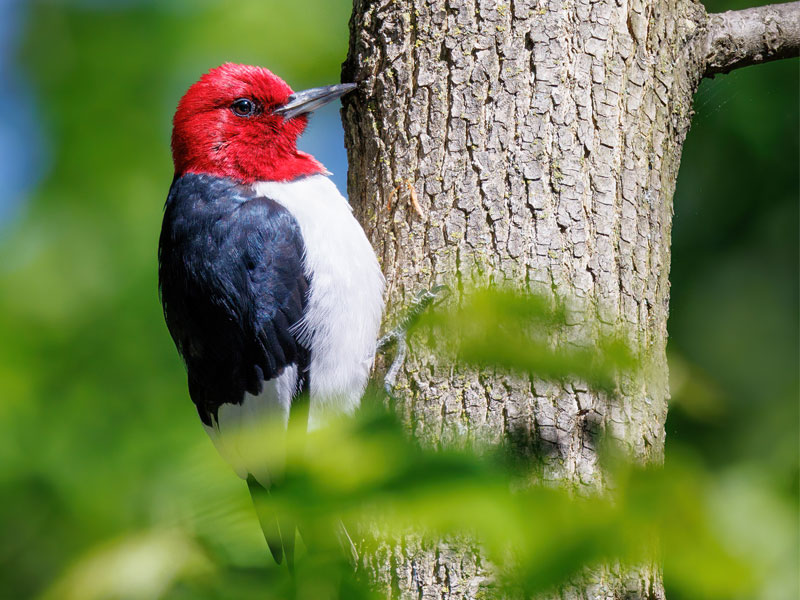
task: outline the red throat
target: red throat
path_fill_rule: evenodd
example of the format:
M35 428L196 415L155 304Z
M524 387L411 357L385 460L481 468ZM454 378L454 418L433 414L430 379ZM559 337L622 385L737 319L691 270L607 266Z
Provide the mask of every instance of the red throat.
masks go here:
M246 184L261 181L289 181L304 176L326 172L324 167L310 155L297 149L296 142L308 122L305 115L286 120L271 111L285 103L293 91L285 82L264 68L227 63L207 73L189 89L180 102L173 121L172 150L176 176L191 173L228 177ZM237 115L231 108L235 100L246 98L255 103L257 109L253 115L244 117Z

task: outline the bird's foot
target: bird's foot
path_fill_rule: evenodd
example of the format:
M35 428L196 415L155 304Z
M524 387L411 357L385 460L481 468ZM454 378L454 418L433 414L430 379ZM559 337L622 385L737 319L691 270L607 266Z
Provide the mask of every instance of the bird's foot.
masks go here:
M450 291L446 285L437 285L430 289L420 291L404 312L396 327L384 335L378 342L378 351L383 353L392 343L396 344L396 352L393 360L384 378L384 389L388 396L392 396L396 385L396 380L405 360L407 352L407 332L420 318L428 308L443 301L448 296Z

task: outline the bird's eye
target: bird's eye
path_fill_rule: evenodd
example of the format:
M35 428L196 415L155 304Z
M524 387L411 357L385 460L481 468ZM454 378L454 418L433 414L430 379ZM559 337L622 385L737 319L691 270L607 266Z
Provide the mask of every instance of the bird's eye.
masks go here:
M236 116L245 117L251 116L255 113L256 107L254 102L246 98L240 98L233 102L231 109Z

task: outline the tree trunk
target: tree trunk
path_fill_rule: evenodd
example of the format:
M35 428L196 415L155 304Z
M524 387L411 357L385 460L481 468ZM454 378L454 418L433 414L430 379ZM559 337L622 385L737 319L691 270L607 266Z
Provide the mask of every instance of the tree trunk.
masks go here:
M450 369L424 348L413 348L398 379L402 406L414 432L426 445L464 444L479 440L516 444L520 452L535 448L544 480L563 482L584 493L604 485L588 424L599 427L643 462L662 461L668 395L666 355L672 201L682 145L690 125L692 96L707 66L703 49L708 19L702 5L685 0L394 0L354 0L350 50L342 80L360 82L360 91L345 102L344 117L350 168L348 182L350 200L378 254L387 280L390 312L406 305L418 291L443 282L455 287L456 296L474 284L505 283L536 292L551 292L567 305L569 320L564 342L579 342L595 329L625 329L649 363L647 379L621 381L613 400L577 381L548 382L503 374ZM475 548L453 542L426 549L409 538L378 557L367 557L365 565L398 598L474 599L492 572ZM658 567L645 565L638 569L607 568L553 593L560 598L664 598Z

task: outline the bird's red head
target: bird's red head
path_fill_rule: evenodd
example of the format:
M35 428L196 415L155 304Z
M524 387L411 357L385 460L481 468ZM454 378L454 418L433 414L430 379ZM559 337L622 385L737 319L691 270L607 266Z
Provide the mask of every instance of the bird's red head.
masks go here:
M281 79L265 68L227 63L210 71L192 85L180 101L173 121L172 150L176 176L194 173L228 177L244 183L259 181L288 181L302 176L325 172L324 167L310 155L298 150L295 143L307 124L307 113L355 87L349 84L311 90L297 94Z

